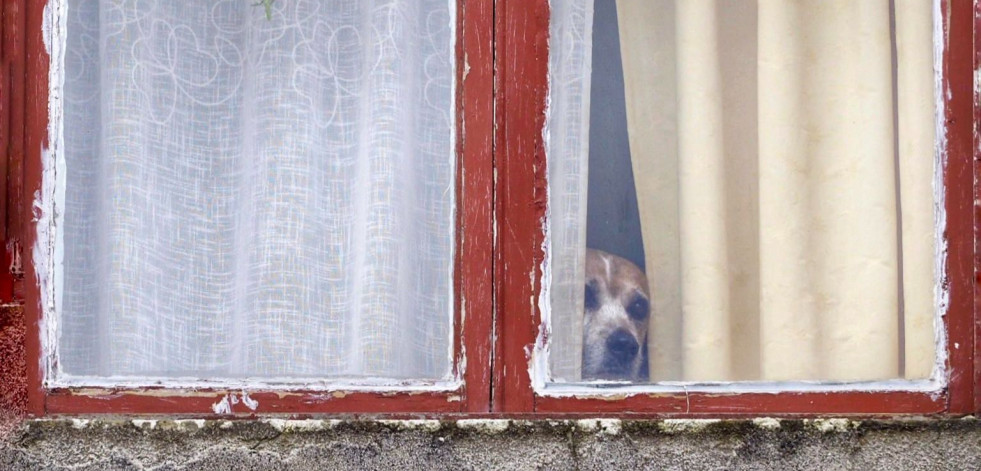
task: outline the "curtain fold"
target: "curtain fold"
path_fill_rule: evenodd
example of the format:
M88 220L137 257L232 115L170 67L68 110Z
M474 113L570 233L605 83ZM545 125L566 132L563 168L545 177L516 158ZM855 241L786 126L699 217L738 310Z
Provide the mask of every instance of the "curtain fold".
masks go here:
M825 1L617 0L630 147L653 304L649 342L652 380L812 380L839 381L929 377L935 360L933 148L935 140L932 5L930 0L874 1L833 0ZM552 233L574 217L553 207ZM552 95L572 93L562 87L579 85L553 81ZM574 186L555 187L552 179L552 201ZM555 341L581 347L581 335ZM552 153L550 162L584 156ZM553 244L585 244L585 239L553 240ZM554 277L563 269L553 261ZM566 249L553 246L553 256Z
M62 371L70 375L158 377L334 377L445 378L450 368L454 202L454 44L452 8L449 0L378 0L363 2L295 0L276 2L269 20L262 9L245 0L170 2L166 1L70 0L66 77L67 206L64 218L65 258L59 347Z
M719 65L719 40L717 32L717 12L714 0L679 1L675 6L677 37L678 154L685 157L678 162L680 235L682 241L680 253L681 307L685 313L682 343L685 374L689 377L729 379L731 363L729 269L728 253L730 249L725 222L726 156L723 129L724 117L722 107L714 106L722 100L723 79Z
M680 224L677 100L677 44L674 1L616 1L621 37L621 54L624 61L625 96L629 142L635 185L639 185L637 202L642 226L648 281L652 289L651 314L648 342L651 381L681 379L683 362L681 301L680 256L681 247ZM655 229L649 221L658 221ZM637 106L641 102L650 106Z
M905 348L903 357L906 378L929 378L936 363L936 343L934 286L935 252L933 248L936 230L934 218L935 202L933 179L923 178L935 173L933 156L936 147L935 96L933 24L923 19L932 17L933 2L919 0L895 0L894 4L896 71L896 114L898 166L900 175L899 182L902 255L902 295L900 299L904 316L901 326Z
M898 266L896 166L894 142L889 2L804 2L764 1L760 4L760 201L761 289L762 373L765 378L851 380L902 377L898 368L899 282ZM814 353L799 355L800 349Z

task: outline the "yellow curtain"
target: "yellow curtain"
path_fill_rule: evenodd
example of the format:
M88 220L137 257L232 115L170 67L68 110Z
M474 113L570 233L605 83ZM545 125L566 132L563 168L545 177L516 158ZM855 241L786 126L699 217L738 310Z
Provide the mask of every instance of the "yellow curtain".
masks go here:
M630 144L649 277L654 295L650 348L652 380L863 380L929 377L934 361L934 220L932 180L935 142L932 13L930 0L798 0L725 1L721 0L617 0Z

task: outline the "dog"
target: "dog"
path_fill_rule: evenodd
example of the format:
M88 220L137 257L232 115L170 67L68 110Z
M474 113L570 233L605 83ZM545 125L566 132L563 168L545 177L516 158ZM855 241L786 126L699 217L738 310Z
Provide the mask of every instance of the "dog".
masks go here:
M583 339L582 374L584 380L611 380L644 381L648 378L647 369L647 342L650 313L650 290L646 276L636 265L621 257L597 249L586 249Z

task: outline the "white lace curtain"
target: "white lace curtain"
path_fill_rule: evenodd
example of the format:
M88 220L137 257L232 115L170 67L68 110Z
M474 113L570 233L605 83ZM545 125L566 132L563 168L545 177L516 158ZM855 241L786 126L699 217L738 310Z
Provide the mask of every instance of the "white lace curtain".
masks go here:
M64 258L59 301L59 366L63 377L88 376L231 378L304 378L371 377L441 379L450 371L454 205L454 13L452 0L277 0L270 18L251 0L69 0L65 76L66 206L63 217Z
M652 380L863 380L929 377L935 364L934 197L935 126L933 0L594 0L616 3L630 149L648 275L653 299L649 345ZM554 0L549 138L552 269L552 373L556 379L576 380L581 346L582 288L590 99L589 73L593 0Z

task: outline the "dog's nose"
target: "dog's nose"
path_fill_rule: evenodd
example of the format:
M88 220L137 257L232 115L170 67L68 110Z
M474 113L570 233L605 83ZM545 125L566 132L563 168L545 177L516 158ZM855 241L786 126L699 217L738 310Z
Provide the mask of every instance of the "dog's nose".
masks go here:
M638 354L639 348L638 342L630 333L623 329L619 329L607 338L606 345L607 349L612 356L623 361L628 361Z

